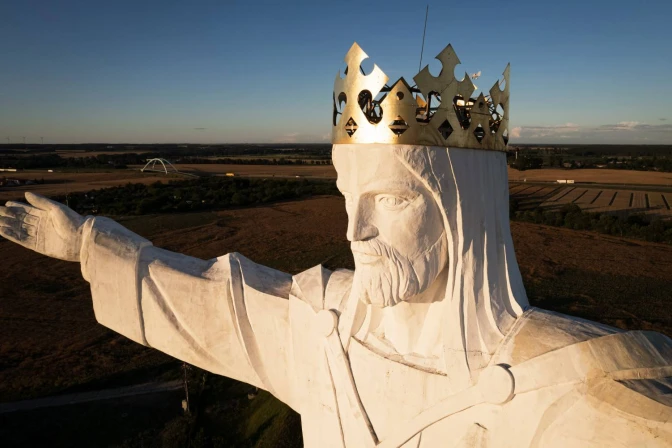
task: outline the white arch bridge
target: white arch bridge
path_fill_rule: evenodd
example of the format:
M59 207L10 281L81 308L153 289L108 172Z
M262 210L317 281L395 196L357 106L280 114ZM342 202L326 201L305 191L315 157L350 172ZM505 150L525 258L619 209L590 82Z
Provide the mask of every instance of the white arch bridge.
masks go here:
M174 173L182 174L167 160L162 158L154 158L148 160L146 164L141 170L142 173L147 171L152 172L165 172L165 174ZM159 168L156 164L160 164Z

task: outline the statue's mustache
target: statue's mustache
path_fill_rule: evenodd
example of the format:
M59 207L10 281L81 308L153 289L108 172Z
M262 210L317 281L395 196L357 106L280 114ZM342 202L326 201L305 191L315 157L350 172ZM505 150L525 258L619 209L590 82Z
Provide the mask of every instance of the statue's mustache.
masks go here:
M371 239L373 240L361 241L355 241L351 242L351 249L353 253L357 254L357 253L366 255L382 257L388 257L396 253L395 249L389 245L377 239Z

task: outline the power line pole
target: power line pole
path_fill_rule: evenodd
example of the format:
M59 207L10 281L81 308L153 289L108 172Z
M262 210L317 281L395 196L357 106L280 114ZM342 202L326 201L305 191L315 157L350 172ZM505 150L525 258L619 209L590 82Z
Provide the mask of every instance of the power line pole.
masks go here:
M427 3L426 11L426 15L424 25L422 42L420 59L419 66L419 71L421 70L422 66L422 61L424 49L424 45L425 39L426 29L428 14L428 5Z
M190 414L189 388L188 385L187 371L189 367L185 361L183 364L183 381L186 398L183 405L183 409L186 414Z
M43 144L43 137L40 137L41 140L41 144Z

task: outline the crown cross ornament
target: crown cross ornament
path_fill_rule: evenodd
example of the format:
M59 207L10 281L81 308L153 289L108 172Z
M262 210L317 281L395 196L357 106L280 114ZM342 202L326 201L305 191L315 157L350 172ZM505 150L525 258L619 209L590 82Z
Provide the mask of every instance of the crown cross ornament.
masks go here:
M460 61L450 44L435 57L442 63L441 73L435 78L426 66L413 78L415 85L411 87L403 77L390 86L386 83L389 78L375 64L371 73L365 74L361 68L361 62L369 56L355 42L345 56L347 66L343 77L338 73L334 83L332 144L353 144L380 143L456 147L505 151L508 143L509 83L510 64L503 73L503 81L497 81L490 90L488 95L481 94L474 99L475 87L467 73L462 80L455 79L454 70Z

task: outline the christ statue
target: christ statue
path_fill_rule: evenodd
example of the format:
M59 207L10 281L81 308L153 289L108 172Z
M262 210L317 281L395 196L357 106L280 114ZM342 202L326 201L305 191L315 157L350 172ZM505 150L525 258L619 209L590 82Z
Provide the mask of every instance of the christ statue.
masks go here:
M355 133L334 138L332 156L348 217L347 237L355 260L355 270L328 270L320 265L294 276L259 265L235 252L207 261L164 250L106 217L83 217L61 204L27 192L27 204L12 201L0 208L0 235L46 256L80 263L83 277L89 282L97 322L139 343L199 367L267 390L301 415L304 444L308 447L663 447L672 445L672 340L660 333L627 331L529 306L517 263L509 227L506 152L499 150L424 144L396 143L394 139L344 142L344 137L358 137L377 122L365 113L354 97L348 105L358 108ZM410 131L421 123L403 116ZM457 133L459 124L451 114L452 129ZM394 86L388 94L402 101ZM443 102L454 108L444 93Z

